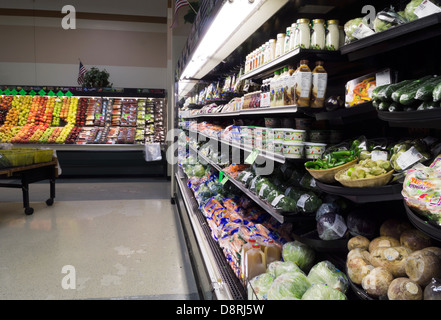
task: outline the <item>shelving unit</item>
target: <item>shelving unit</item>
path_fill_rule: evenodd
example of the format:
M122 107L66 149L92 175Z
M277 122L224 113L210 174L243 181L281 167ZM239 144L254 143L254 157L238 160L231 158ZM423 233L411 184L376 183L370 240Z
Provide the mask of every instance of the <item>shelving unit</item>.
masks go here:
M310 59L314 58L316 60L321 59L327 61L331 60L335 61L339 61L343 60L343 58L338 50L334 51L309 49L298 48L284 54L262 66L255 69L243 75L239 80L254 79L261 79L269 76L273 74L275 70L279 69L282 67L291 63L295 65L297 61L298 62L303 59Z
M438 41L441 37L441 14L435 14L400 26L395 27L343 46L336 52L296 49L242 76L240 80L261 80L271 76L273 72L286 65L294 64L301 59L320 59L333 62L333 74L338 73L338 63L345 64L340 70L350 70L347 76L349 81L367 69L366 74L372 72L373 66L379 70L387 67L398 50L405 50L413 45L412 57L417 57L415 46L430 40ZM348 108L341 108L334 111L315 110L311 108L300 108L293 106L239 110L232 112L203 114L198 112L182 115L182 119L210 121L217 122L240 119L254 119L260 116L271 117L281 117L296 114L306 115L318 121L326 121L333 126L348 126L342 128L349 130L356 128L363 130L369 121L374 120L374 124L380 124L377 133L384 134L399 132L398 138L403 131L392 131L393 128L404 129L409 128L438 130L441 126L441 109L404 112L378 112L370 102ZM317 187L325 193L344 197L357 205L390 203L397 204L397 210L402 210L415 227L439 241L441 237L440 228L423 219L405 205L403 209L402 184L393 182L383 187L367 188L349 188L334 184L325 184L317 181ZM345 269L348 237L325 243L319 238L316 230L300 234L295 234L296 238L321 252L336 253L340 260L339 267ZM238 181L230 177L228 181L281 223L294 222L294 216L285 216L278 213ZM191 133L202 136L249 154L253 150L241 145L237 145L197 132ZM359 299L372 300L360 287L351 282L351 288ZM284 164L289 160L276 155L262 153L258 156ZM193 150L200 158L218 171L224 169L194 149ZM346 82L345 76L339 74L334 85L339 86ZM401 67L406 69L406 76L418 69L416 65ZM360 1L349 1L349 5L360 4ZM394 62L395 71L398 63L403 57ZM353 71L349 64L361 69Z
M198 132L190 131L197 136L201 136L205 138L210 139L237 149L241 150L245 152L245 157L249 154L254 151L253 149L245 145L232 143L218 138L206 135L200 132ZM259 157L261 157L267 160L274 161L275 161L279 163L285 163L288 159L286 158L282 155L271 152L264 150L259 150L258 158Z

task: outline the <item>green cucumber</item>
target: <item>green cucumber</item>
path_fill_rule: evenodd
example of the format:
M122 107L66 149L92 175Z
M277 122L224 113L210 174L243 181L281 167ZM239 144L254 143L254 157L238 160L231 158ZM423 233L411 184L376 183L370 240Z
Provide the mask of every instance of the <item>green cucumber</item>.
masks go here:
M379 99L382 101L392 101L392 95L393 93L406 85L410 84L411 83L416 80L403 80L403 81L393 84L390 85L379 93L378 95L378 99Z
M431 101L427 103L427 108L425 109L435 109L440 107L440 104L437 102Z
M387 111L391 104L392 103L381 101L378 107L379 112L380 111Z
M433 91L432 95L433 99L433 101L437 102L440 101L441 101L441 83L437 84Z
M417 91L415 95L415 99L423 101L433 100L433 91L438 84L441 83L441 77L438 77L438 76L433 79L430 80L420 87Z
M417 86L421 84L421 82L431 78L433 77L429 75L430 76L426 76L420 79L414 80L407 84L403 86L399 89L393 92L391 96L392 100L398 103L399 102L400 102L401 95L402 95L412 88Z
M381 102L378 100L372 100L372 104L374 108L378 109L379 106Z
M416 93L420 87L421 87L432 80L433 80L433 76L428 76L428 79L427 77L417 80L409 87L406 86L406 91L401 94L399 100L400 104L407 105L408 105L414 102L415 100ZM405 89L403 88L398 91Z
M384 84L386 85L378 86L372 91L372 95L371 95L373 100L375 100L379 99L379 94L390 86L390 84Z

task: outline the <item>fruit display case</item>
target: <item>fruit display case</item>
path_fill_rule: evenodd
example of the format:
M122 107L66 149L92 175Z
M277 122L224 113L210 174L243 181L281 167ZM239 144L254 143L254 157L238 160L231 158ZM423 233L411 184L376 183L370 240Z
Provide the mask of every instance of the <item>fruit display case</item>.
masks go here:
M0 86L0 109L2 113L0 120L0 143L12 144L16 146L29 147L42 146L58 151L61 165L68 173L71 166L77 166L72 174L88 174L97 169L93 161L108 161L113 164L109 170L118 175L117 167L121 165L121 158L114 152L126 152L129 164L132 160L140 170L145 172L145 160L143 155L146 144L159 143L163 153L165 146L166 124L166 92L162 89L108 88L99 88L35 86ZM166 169L165 160L161 161L161 172ZM77 152L73 161L72 152ZM81 172L83 166L86 170Z

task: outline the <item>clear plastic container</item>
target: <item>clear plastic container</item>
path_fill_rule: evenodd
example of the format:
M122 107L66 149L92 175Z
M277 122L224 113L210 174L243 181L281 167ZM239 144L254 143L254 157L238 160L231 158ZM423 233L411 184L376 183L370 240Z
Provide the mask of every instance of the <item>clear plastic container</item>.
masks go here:
M241 255L241 266L240 264L241 271L241 275L244 281L245 278L245 272L246 268L245 261L246 253L250 250L251 250L253 245L256 244L256 240L251 238L250 238L248 242L242 246Z

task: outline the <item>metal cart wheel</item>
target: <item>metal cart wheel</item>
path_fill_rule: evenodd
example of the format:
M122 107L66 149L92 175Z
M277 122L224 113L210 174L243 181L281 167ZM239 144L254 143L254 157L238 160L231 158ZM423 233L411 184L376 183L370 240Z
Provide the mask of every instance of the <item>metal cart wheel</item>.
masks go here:
M54 199L52 198L50 198L46 200L46 204L49 206L52 206L54 202Z
M28 215L32 215L34 211L34 209L30 207L26 207L28 208L25 208L25 214Z

